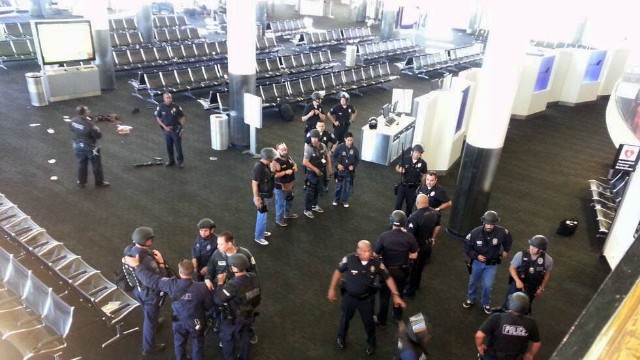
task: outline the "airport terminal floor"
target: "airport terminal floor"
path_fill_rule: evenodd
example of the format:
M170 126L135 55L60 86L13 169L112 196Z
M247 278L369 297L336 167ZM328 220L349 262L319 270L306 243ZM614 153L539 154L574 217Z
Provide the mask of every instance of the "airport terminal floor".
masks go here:
M0 69L0 192L58 240L110 279L119 268L122 249L129 243L132 230L140 226L151 226L156 232L155 246L173 266L181 259L189 258L199 218L210 217L216 221L217 231L233 231L239 245L250 249L257 261L263 293L257 323L258 343L250 348L253 359L365 359L365 334L358 316L352 320L345 350L339 350L335 344L340 304L327 301L327 290L333 270L344 255L354 251L358 239L374 241L388 228L388 219L394 205L393 186L398 178L392 167L363 162L358 169L350 208L332 207L330 192L319 199L325 212L312 219L301 216L285 228L276 227L272 208L268 214L269 246L262 246L253 241L255 210L251 200L251 170L255 160L236 149L211 151L208 115L194 99L176 94L173 100L183 107L187 120L183 140L185 168L156 166L133 168L133 164L150 161L155 157L166 157L163 136L152 115L155 106L131 95L130 73L117 73L117 88L96 97L56 102L43 107L31 107L24 74L40 70L36 61L7 63L8 70ZM550 238L549 253L555 260L553 275L544 295L536 300L533 311L543 337L539 359L548 359L610 271L600 256L603 242L597 238L586 180L605 175L615 152L605 127L606 99L576 107L550 106L543 115L525 120L511 120L489 206L500 214L502 224L514 233L513 253L526 248L527 238L540 233ZM415 299L407 300L406 316L422 311L428 318L432 338L429 343L430 359L475 359L474 334L486 317L480 307L463 308L468 280L461 241L441 233ZM117 135L114 123L98 123L105 136L100 140L105 178L112 185L108 188L77 188L70 130L63 118L81 104L89 106L94 115L118 113L124 125L132 126L131 134ZM141 332L130 334L103 350L100 346L116 332L68 291L61 298L76 306L76 314L61 359L140 359ZM284 141L296 161L301 162L303 145L302 107L295 105L295 122L283 123L275 110L264 110L264 127L258 131L258 149ZM377 115L381 105L391 100L391 90L371 86L351 100L359 114L354 129L355 145L360 146L361 128L369 117ZM373 359L391 359L396 345L396 329L392 325L377 329L378 347ZM402 74L389 88L413 88L415 97L431 91L436 85L426 80ZM501 264L494 288L492 306L501 305L507 286L507 264ZM564 238L553 233L561 219L575 217L581 222L574 236ZM329 29L353 25L342 12L333 19L316 19L316 26ZM158 359L173 359L171 326L168 320L159 331L159 339L170 346ZM206 359L222 359L216 334L207 335ZM455 191L458 162L439 180L452 196ZM294 211L303 214L302 174L296 180ZM7 342L0 340L0 357L9 360L20 358ZM290 6L281 6L270 19L299 18ZM40 277L54 283L54 278L27 257L23 260ZM141 325L141 311L135 310L125 322L125 329ZM322 106L329 107L338 102L335 98L326 98ZM0 245L16 251L3 237ZM335 51L334 59L343 59L345 55ZM170 320L167 303L162 312ZM62 285L49 285L62 292ZM449 220L445 210L443 224Z

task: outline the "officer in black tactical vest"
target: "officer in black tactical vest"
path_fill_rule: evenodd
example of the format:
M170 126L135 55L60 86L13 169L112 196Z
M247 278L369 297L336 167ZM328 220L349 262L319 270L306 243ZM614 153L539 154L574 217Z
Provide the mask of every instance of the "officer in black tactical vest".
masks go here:
M246 271L249 267L249 262L245 255L237 253L228 257L228 263L235 276L222 286L218 286L214 292L214 300L216 304L222 306L224 319L220 331L221 343L225 360L235 360L234 353L234 344L236 340L240 340L240 346L238 359L247 360L249 356L250 329L254 322L256 314L255 310L261 300L261 293L259 281L256 275Z
M434 243L434 231L440 224L440 214L434 209L429 206L429 198L424 194L418 194L416 201L417 210L412 213L408 218L406 228L409 233L413 234L418 244L418 254L416 260L411 268L410 274L404 290L404 296L411 298L415 296L415 292L419 289L423 270L430 257Z
M131 279L131 268L123 266L124 271L130 285L134 286L134 294L141 306L144 314L143 329L143 355L148 355L162 351L166 348L165 344L156 342L156 332L158 324L159 315L162 296L160 291L146 286L134 275L135 280ZM140 267L145 269L154 274L161 276L166 276L167 272L163 258L159 251L155 250L151 250L155 236L153 229L146 227L140 227L135 229L132 235L133 244L126 247L124 251L124 256L135 257L139 257Z
M396 197L395 210L401 210L404 202L406 202L406 214L410 214L413 210L417 194L416 191L420 185L424 176L428 171L426 161L422 159L422 155L425 149L419 144L417 144L412 147L411 155L405 157L403 153L402 161L395 167L396 172L400 173L401 181L397 184L396 193Z
M77 186L83 189L86 185L88 176L88 164L89 160L91 163L96 187L107 187L111 183L104 181L103 170L101 162L100 148L97 145L97 140L101 138L102 134L97 126L91 123L89 108L83 105L76 107L76 115L70 123L70 128L73 134L73 148L77 161Z
M210 259L217 247L217 236L215 233L216 224L211 218L203 218L197 223L198 235L192 248L192 260L195 270L194 279L198 281L203 281L207 272L207 265Z
M321 133L316 129L310 131L311 144L305 144L304 151L303 164L306 168L305 183L306 187L305 202L305 206L304 215L310 218L315 218L313 212L321 213L325 211L318 205L318 199L322 186L322 181L324 173L328 171L330 176L332 171L331 158L326 147L320 140Z
M261 158L254 166L252 172L252 186L253 200L257 210L255 232L255 241L261 245L267 245L270 243L264 238L271 236L270 232L266 231L267 225L267 206L273 196L275 185L275 178L270 166L278 153L272 148L263 148L260 153Z

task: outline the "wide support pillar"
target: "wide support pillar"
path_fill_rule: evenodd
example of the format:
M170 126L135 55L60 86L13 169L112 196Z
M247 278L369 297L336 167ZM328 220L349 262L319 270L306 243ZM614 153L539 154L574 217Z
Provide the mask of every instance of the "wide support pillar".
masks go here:
M152 9L151 0L141 0L140 3L140 7L139 7L135 17L138 30L142 36L143 42L149 44L153 43L153 26Z
M93 36L95 55L100 78L100 84L101 90L114 90L116 87L114 62L113 61L107 6L108 6L108 0L95 0L91 2L80 2L74 7L74 12L82 15L91 21Z
M389 0L384 2L382 18L380 32L380 38L383 40L389 40L394 38L394 33L399 6L397 0Z
M256 9L256 22L261 25L261 32L256 35L260 36L264 36L265 34L267 23L267 0L257 0Z
M535 18L522 2L510 2L488 1L487 6L489 26L491 30L483 58L483 65L478 74L476 96L471 113L466 141L463 151L450 220L447 231L453 236L461 238L465 237L471 229L479 225L482 214L488 210L492 185L498 166L511 115L512 106L519 80L520 71L524 61L529 39L527 19Z
M245 148L249 147L250 135L249 126L245 123L244 112L244 93L255 94L256 84L255 66L256 62L256 23L255 25L257 0L247 0L243 1L227 1L227 32L229 81L230 121L230 144L237 148Z

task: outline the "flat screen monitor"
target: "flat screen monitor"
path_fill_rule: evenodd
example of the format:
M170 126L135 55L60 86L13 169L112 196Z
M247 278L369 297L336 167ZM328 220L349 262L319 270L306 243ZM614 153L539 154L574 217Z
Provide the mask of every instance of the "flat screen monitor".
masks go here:
M381 110L382 114L382 115L385 120L389 118L390 114L390 103L389 105L388 103L383 105Z
M89 61L95 60L95 55L91 25L89 20L74 20L72 21L49 21L35 22L34 24L39 50L41 65L51 65L60 64L68 62Z
M393 114L397 113L398 111L398 106L399 102L398 100L394 100L391 106L390 112Z
M549 56L541 58L540 66L536 81L534 88L534 93L540 92L548 89L555 58L554 56Z

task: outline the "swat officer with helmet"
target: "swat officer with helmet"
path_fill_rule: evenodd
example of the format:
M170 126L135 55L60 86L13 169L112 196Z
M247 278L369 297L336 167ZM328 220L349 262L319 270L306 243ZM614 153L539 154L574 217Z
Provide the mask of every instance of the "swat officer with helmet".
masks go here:
M223 314L224 318L220 330L222 348L225 360L234 360L234 344L236 340L240 340L240 346L238 359L245 360L249 359L249 351L250 331L255 319L255 310L261 300L261 291L259 281L256 275L246 271L249 267L249 262L245 255L237 253L228 257L228 264L235 276L222 286L217 287L214 293L214 300L217 305L223 306Z
M265 238L272 234L266 230L267 226L267 205L271 200L275 187L275 176L270 167L278 153L272 148L263 148L260 153L261 158L254 166L252 172L252 186L253 200L257 210L254 238L257 243L261 245L268 245L269 243Z
M325 211L318 205L318 199L322 186L322 181L324 173L328 171L330 177L332 170L331 158L325 145L320 140L321 133L316 129L310 131L311 144L305 144L302 164L306 167L305 182L306 187L304 215L310 218L315 218L313 212L321 213Z
M316 124L320 121L324 121L326 118L321 105L322 99L322 94L316 91L311 96L312 102L304 107L303 114L304 114L301 118L302 122L306 125L304 127L304 131L305 137L311 130L316 128Z
M405 213L400 210L394 210L390 216L390 221L392 229L381 234L374 248L374 257L381 258L396 286L398 290L392 290L384 284L381 285L379 296L380 301L379 308L376 319L380 326L386 326L390 296L392 295L402 297L401 293L405 287L410 271L410 260L416 260L419 248L415 237L404 229L407 219ZM393 312L394 320L398 321L402 320L402 307L393 306Z
M150 355L162 351L166 348L165 344L156 342L156 334L162 297L160 291L151 287L147 286L134 275L133 285L131 279L130 268L124 267L123 268L131 285L134 286L134 293L135 297L140 304L144 314L143 329L143 355ZM156 250L151 250L155 236L153 229L148 227L137 227L132 234L132 239L133 243L125 248L124 253L124 257L137 257L139 260L139 267L153 274L163 277L167 275L167 270L165 266L164 260L160 252Z
M91 162L94 177L95 187L107 187L111 183L104 181L103 170L101 162L101 158L100 149L97 145L97 140L101 138L102 134L97 126L91 123L90 115L90 111L87 106L81 105L76 108L76 115L70 123L70 128L73 135L73 148L77 161L77 186L83 188L86 186L88 174L88 162Z
M333 124L334 134L340 144L344 142L344 135L349 131L349 127L355 120L357 113L356 109L350 104L350 95L346 92L341 92L339 95L340 102L331 108L328 115Z
M400 173L400 181L397 185L396 192L396 197L395 210L401 210L403 203L406 203L406 214L410 214L413 210L417 196L416 191L428 170L426 161L422 159L422 155L425 149L419 143L413 146L410 156L403 156L401 162L395 168L396 172Z
M510 276L509 281L509 285L505 302L502 307L505 311L508 307L508 300L511 294L517 292L522 292L528 295L530 305L526 314L530 314L532 304L534 299L542 295L549 281L553 267L553 258L547 254L548 242L547 238L542 235L536 235L528 240L529 249L521 251L515 254L510 264L509 269Z
M533 360L541 347L541 340L537 324L535 320L525 314L530 305L527 295L521 292L516 292L510 296L509 307L509 311L505 313L499 313L493 314L487 318L475 335L475 342L478 353L478 358L482 360L515 360L519 359L528 360Z
M487 314L491 314L492 311L490 305L492 288L497 271L497 267L503 258L507 258L512 245L512 238L510 232L504 227L497 225L500 220L498 214L494 211L490 210L485 212L481 219L484 225L474 228L466 237L464 243L465 254L470 258L470 275L467 296L467 300L463 303L463 307L470 308L476 301L479 284L482 283L482 295L481 302L483 306L483 311Z
M195 270L195 279L198 281L203 281L205 276L207 273L207 265L217 246L217 236L215 233L216 226L213 220L209 218L203 218L196 225L198 229L199 233L192 248L192 260Z
M204 360L204 327L206 315L213 307L213 296L205 284L193 281L194 273L194 264L188 260L183 260L178 264L179 278L171 278L163 277L141 266L140 261L140 256L122 258L128 265L134 268L139 279L147 287L160 290L168 294L172 299L174 344L176 360L187 359L186 352L187 341L192 338L192 360Z

